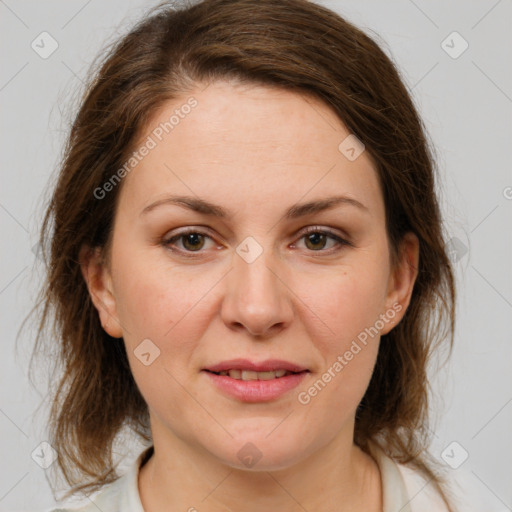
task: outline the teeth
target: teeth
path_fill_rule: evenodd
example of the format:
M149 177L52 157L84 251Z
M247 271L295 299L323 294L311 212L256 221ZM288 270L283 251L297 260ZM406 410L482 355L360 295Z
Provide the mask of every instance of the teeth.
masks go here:
M228 376L234 379L239 380L247 381L258 380L271 380L277 378L279 378L291 373L283 369L275 371L258 372L245 370L233 369L231 370L218 372L220 376Z
M258 380L271 380L277 377L277 372L272 371L268 371L266 372L259 372L257 376L258 376Z
M259 372L242 370L241 375L241 380L247 381L252 380L257 380L258 378L258 373ZM230 377L231 375L231 370L230 372Z

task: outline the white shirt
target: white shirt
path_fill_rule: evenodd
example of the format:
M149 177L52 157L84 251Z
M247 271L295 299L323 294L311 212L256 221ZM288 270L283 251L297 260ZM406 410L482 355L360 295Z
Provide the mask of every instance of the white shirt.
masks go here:
M372 445L371 452L379 468L381 476L383 496L383 512L448 512L446 506L433 487L423 475L407 466L397 463L376 446ZM107 485L90 499L88 503L77 508L63 508L53 509L47 512L110 512L145 512L141 502L138 487L138 475L140 466L149 449L145 449L137 458L126 473L113 483ZM456 495L455 505L459 507L458 512L497 512L503 509L482 508L473 499L471 505Z

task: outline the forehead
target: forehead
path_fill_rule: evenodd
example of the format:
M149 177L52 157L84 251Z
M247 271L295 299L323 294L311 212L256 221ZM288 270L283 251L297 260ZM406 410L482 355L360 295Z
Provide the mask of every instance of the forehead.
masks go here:
M373 204L375 208L383 207L374 162L366 150L355 159L350 159L343 151L345 142L354 136L327 105L311 96L278 88L222 82L216 82L206 86L201 86L187 94L167 102L155 113L142 132L134 150L148 144L152 146L124 179L121 201L140 209L167 193L180 193L215 198L217 203L233 205L234 210L249 205L294 203L302 199L312 199L338 192L355 197L361 202Z

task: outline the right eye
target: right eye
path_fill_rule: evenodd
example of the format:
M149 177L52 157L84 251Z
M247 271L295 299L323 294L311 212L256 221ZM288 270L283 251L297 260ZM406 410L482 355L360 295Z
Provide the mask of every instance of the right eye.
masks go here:
M180 252L187 256L192 256L194 255L189 253L195 253L202 252L206 239L213 240L209 235L196 229L188 229L165 239L162 241L162 245L169 248L174 251ZM176 242L181 242L181 247L177 246Z

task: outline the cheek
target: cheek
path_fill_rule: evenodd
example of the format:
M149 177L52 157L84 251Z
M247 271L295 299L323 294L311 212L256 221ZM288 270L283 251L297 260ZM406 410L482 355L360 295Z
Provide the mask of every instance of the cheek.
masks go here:
M195 305L199 303L205 293L203 284L196 282L196 286L192 286L177 272L167 272L163 274L156 272L148 272L144 274L134 275L127 279L121 289L118 314L129 332L128 337L133 339L133 335L157 339L161 341L174 338L177 331L185 324L190 328L189 315L193 315Z
M160 411L163 406L168 413L179 418L183 413L183 405L190 405L190 398L180 383L186 382L192 358L208 322L206 315L201 314L201 299L212 285L209 279L200 280L193 287L183 273L152 267L151 271L137 270L132 266L124 268L118 267L121 276L121 269L125 276L119 287L119 305L118 314L125 329L124 340L133 376L146 402L153 411ZM147 366L141 358L141 354L149 352L150 361Z
M310 331L309 336L315 346L321 365L306 383L297 392L298 410L303 412L314 427L322 429L322 438L329 439L335 435L340 426L353 417L370 381L379 349L380 336L377 331L371 329L379 317L379 301L373 298L370 287L366 287L364 283L345 277L330 281L316 303L315 312L330 329L320 328L315 332Z
M387 280L385 273L377 266L366 265L362 271L358 271L354 268L330 274L328 278L322 280L317 292L309 295L309 305L311 309L328 328L326 331L330 337L330 341L336 347L340 348L367 328L373 327L384 309Z
M157 246L150 246L146 240L136 238L124 224L119 226L114 238L112 254L114 286L116 298L116 309L121 323L127 332L124 340L136 337L161 337L179 321L191 307L194 301L194 287L191 279L177 266L173 266L166 260L163 247Z
M317 281L317 293L308 295L307 307L315 314L310 317L308 336L312 341L323 365L315 376L315 381L308 383L308 388L300 390L307 392L304 401L312 400L315 410L322 418L326 410L335 415L345 415L349 411L354 411L363 396L371 377L378 352L380 339L379 330L382 326L378 323L383 309L387 280L387 275L381 264L365 262L364 266L347 266L340 271L331 273L328 278Z
M131 270L123 273L120 284L115 290L119 292L116 298L117 312L122 323L126 328L127 334L126 338L136 341L133 337L160 337L164 332L172 327L174 318L177 313L176 308L180 303L172 292L170 287L166 285L164 281L157 279L153 272L136 272Z
M156 258L154 253L138 258L132 253L132 257L117 261L116 302L118 306L117 312L124 329L124 339L135 374L141 365L135 358L134 353L143 340L149 339L154 343L160 352L155 364L166 368L178 377L185 377L186 369L190 367L191 360L212 319L215 307L212 303L215 292L215 285L223 275L215 271L209 272L199 268L171 265L168 261ZM153 374L152 379L157 377Z

